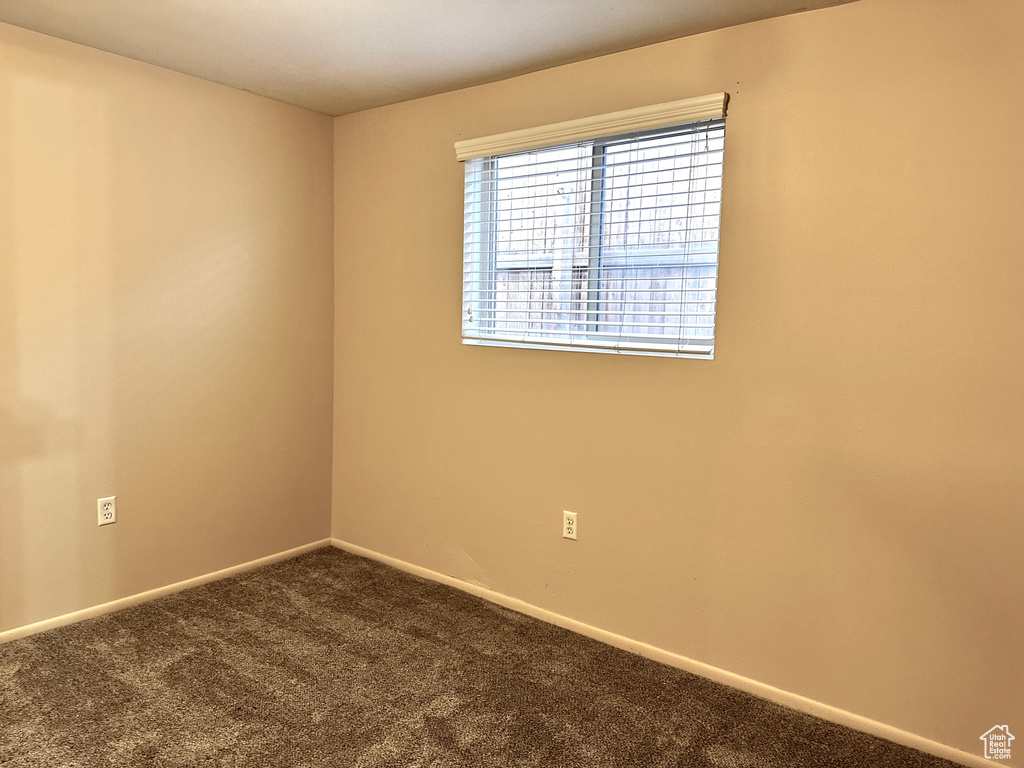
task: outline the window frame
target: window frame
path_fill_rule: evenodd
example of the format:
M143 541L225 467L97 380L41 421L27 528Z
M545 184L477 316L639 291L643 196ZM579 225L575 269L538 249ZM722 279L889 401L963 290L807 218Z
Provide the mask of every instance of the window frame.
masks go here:
M610 335L600 333L601 308L610 289L602 288L602 274L609 269L650 268L679 266L679 254L650 254L638 265L636 255L609 256L602 236L607 225L607 184L605 162L609 147L667 133L696 124L720 122L723 137L727 94L717 94L721 99L721 113L700 119L654 125L641 130L623 130L610 134L588 136L559 143L509 149L489 155L464 158L481 161L479 237L478 257L473 260L476 265L475 288L468 297L465 283L468 251L464 252L463 344L655 356L713 359L717 338L718 267L720 262L721 202L720 195L714 259L706 264L714 269L714 298L711 313L680 312L681 316L711 316L711 336L707 345L695 344L693 337L685 338L681 320L678 334L659 341L634 335L620 335L613 344L608 343ZM550 266L498 266L498 162L501 158L539 150L552 150L573 145L588 144L590 162L587 183L587 223L588 227L586 275L584 300L586 331L579 333L572 331L572 318L567 322L571 330L546 337L529 336L497 328L497 275L530 270L550 272L554 282L555 269L554 256ZM522 131L490 138L492 145L501 140L532 131ZM466 336L466 320L477 323L476 333ZM549 131L575 123L601 121L600 117L549 127ZM488 138L462 144L487 144ZM608 259L621 259L623 263L609 265ZM679 291L686 294L685 275ZM570 276L570 290L574 290L575 282ZM466 187L467 218L469 191ZM591 343L574 343L577 338ZM672 104L688 104L695 99ZM606 119L627 113L615 113ZM481 316L474 318L474 308ZM573 262L569 270L578 269Z

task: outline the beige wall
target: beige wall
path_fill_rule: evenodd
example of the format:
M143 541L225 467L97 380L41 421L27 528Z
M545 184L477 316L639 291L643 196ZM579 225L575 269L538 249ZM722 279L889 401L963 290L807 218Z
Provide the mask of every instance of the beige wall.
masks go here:
M978 754L980 734L999 722L1024 727L1024 193L1024 5L1016 0L865 0L851 5L767 21L630 51L505 81L338 118L335 122L335 405L334 536L487 587L574 618ZM460 346L462 171L451 144L462 139L723 90L732 94L727 130L717 351L713 362ZM580 542L559 538L561 509L579 513Z
M330 498L332 335L331 120L321 115L0 24L0 630L16 627L279 552L329 535ZM97 528L96 498L118 496L119 523Z

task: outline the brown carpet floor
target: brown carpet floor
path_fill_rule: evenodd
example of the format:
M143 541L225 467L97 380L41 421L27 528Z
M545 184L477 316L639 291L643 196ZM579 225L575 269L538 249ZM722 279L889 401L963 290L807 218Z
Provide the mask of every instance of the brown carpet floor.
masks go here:
M500 768L668 768L939 768L954 764L814 718L515 613L463 593L331 548L109 615L0 646L0 767L188 766Z

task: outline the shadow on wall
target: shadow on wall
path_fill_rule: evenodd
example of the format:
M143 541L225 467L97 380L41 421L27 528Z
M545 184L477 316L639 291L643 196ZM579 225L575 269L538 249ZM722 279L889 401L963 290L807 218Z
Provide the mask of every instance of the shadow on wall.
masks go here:
M87 539L96 520L88 514L95 497L91 481L109 478L110 409L109 224L105 155L95 144L106 132L107 101L102 93L66 83L66 73L48 73L43 65L29 75L12 67L0 83L0 233L0 527L0 631L80 608L86 559L110 563L105 553ZM99 576L94 562L89 577L94 584Z
M328 533L330 438L331 307L329 118L19 30L0 27L0 408L9 427L0 492L0 631L51 618L307 543ZM96 499L118 496L118 524L97 527Z

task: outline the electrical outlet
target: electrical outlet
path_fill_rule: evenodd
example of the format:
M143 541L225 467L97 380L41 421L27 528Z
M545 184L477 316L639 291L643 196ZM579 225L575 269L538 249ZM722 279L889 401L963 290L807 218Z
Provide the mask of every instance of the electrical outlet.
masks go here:
M578 529L577 514L573 512L563 510L563 515L562 534L563 538L574 540L578 540Z
M112 496L98 499L98 525L102 526L116 523L117 519L116 514L116 497Z

